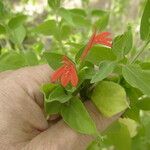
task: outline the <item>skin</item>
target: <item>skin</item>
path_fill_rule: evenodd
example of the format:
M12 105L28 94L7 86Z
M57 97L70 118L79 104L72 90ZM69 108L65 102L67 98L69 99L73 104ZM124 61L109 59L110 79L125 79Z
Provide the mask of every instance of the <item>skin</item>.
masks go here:
M84 135L76 132L69 127L64 122L61 118L57 116L53 116L47 120L44 113L43 102L43 96L40 91L40 86L45 83L49 82L52 71L47 65L42 65L40 66L23 68L15 71L9 71L0 73L0 149L3 150L61 150L84 150L93 138L88 135ZM85 105L89 113L96 123L97 127L100 131L104 131L112 122L119 118L120 114L117 115L111 118L106 118L101 115L97 110L95 106L89 101L85 103Z

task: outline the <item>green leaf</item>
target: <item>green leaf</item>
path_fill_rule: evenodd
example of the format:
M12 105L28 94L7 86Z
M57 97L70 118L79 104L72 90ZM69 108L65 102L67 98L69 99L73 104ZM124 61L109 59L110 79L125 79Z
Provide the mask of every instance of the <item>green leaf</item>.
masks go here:
M3 12L4 6L2 2L0 0L0 14Z
M129 52L132 48L133 43L133 39L132 34L131 27L128 27L127 31L123 34L116 37L113 42L112 51L117 55L119 59L122 59L125 55L129 53Z
M4 19L6 12L5 13L6 10L4 5L2 1L0 1L0 19Z
M144 10L141 21L140 29L140 33L141 39L145 41L145 40L149 40L150 38L150 0L147 0Z
M139 89L145 94L148 96L150 96L150 71L144 70L141 69L135 66L129 65L128 66L124 66L122 69L123 76L128 83L132 86Z
M70 9L69 11L72 18L72 19L74 26L82 28L81 27L87 28L85 27L90 27L91 23L90 21L86 16L86 12L82 9Z
M86 17L87 14L86 13L84 9L77 8L74 8L69 10L72 14L79 15L85 17Z
M63 55L55 53L49 52L45 52L43 55L47 61L50 66L50 68L51 66L53 70L54 68L54 70L58 68L62 65L62 59Z
M13 43L18 45L22 44L22 43L24 40L26 36L26 28L25 30L24 26L20 25L22 26L19 26L16 28L12 30L10 30L9 34L10 32L10 38Z
M91 48L86 58L84 59L94 64L99 65L100 62L102 61L109 60L107 61L112 61L116 59L116 58L114 54L111 49L107 47L100 46L96 45L98 46L93 46L95 47Z
M107 81L103 81L99 83L98 83L94 89L94 90L92 94L91 98L93 102L100 111L106 116L110 117L124 110L128 107L128 104L126 98L126 93L123 87L120 86L120 85L113 82Z
M0 71L11 70L20 68L26 66L26 62L23 56L23 55L20 54L16 52L7 52L9 53L4 53L4 54L0 56Z
M64 120L70 127L74 129L78 132L85 134L96 134L97 132L97 130L95 124L89 115L86 109L80 99L79 99L75 97L71 99L69 103L63 105L61 110L61 114Z
M92 78L95 74L96 72L94 68L94 65L89 62L85 61L83 61L80 66L81 67L79 73L79 77L81 77L80 81L83 80L88 79L92 79Z
M123 115L123 117L128 118L130 118L136 121L136 122L140 122L140 116L139 115L140 111L139 113L139 108L135 106L131 106L131 107L127 109Z
M63 39L68 39L69 34L70 36L71 31L71 27L65 24L61 26L60 31L60 38Z
M55 89L57 85L55 84L49 83L45 83L47 84L43 84L40 89L42 93L43 93L45 98L48 99L49 95L52 91L53 89L54 91L54 87ZM46 99L46 101L47 101L47 100Z
M61 109L62 104L59 102L58 101L48 102L45 101L44 103L44 107L45 111L48 115L57 114L59 114Z
M25 15L18 15L14 17L8 22L8 24L9 28L14 29L20 26L24 23L27 18L27 16Z
M71 10L63 8L60 8L59 10L59 14L68 24L69 25L75 27L82 27L86 28L84 27L89 27L91 24L91 22L87 19L85 15L82 14L85 13L81 10L77 9L71 9Z
M57 37L58 32L57 34L58 31L57 30L57 26L55 20L48 20L39 25L34 29L35 32L45 35L53 35Z
M41 55L44 49L44 44L43 43L39 41L40 42L37 42L32 46L33 50L37 55Z
M131 136L132 138L136 136L137 134L137 127L140 127L138 126L139 124L137 122L132 119L128 118L119 118L119 122L120 122L127 126L128 129L130 134L130 138Z
M11 52L4 53L4 54L0 56L0 71L11 70L16 69L27 66L33 66L38 64L38 60L34 52L30 51L23 52L19 53L11 51Z
M84 49L85 49L85 45L80 45L79 48L78 52L76 53L75 60L77 63L79 61Z
M60 86L59 86L55 88L50 94L47 100L47 102L59 101L60 103L64 103L68 101L72 98L72 95L67 95L65 92L64 88Z
M91 15L94 16L99 17L104 16L109 12L107 12L103 10L98 9L94 9L93 11L92 9Z
M102 80L112 73L115 67L115 63L113 62L107 61L105 61L101 63L99 69L98 73L97 71L96 73L92 78L91 83L94 83Z
M56 84L53 84L50 83L42 85L41 90L41 91L44 95L44 107L45 111L48 115L55 114L59 113L61 108L61 103L57 101L49 102L47 102L47 100L49 96L50 93L56 88Z
M114 122L116 123L112 123L114 124L106 131L108 140L110 141L110 144L114 146L116 150L131 150L131 139L129 131L127 126L120 122Z
M91 23L88 19L82 16L78 15L76 15L72 14L72 18L73 24L77 27L82 27L87 28L85 27L90 27Z
M104 30L107 26L109 21L109 13L107 13L101 17L100 16L100 20L99 18L95 23L96 28L100 30L100 31Z
M40 64L39 63L36 55L33 51L29 50L30 51L25 51L23 54L26 61L26 63L28 66L32 66Z
M77 90L80 89L80 93L81 94L85 95L81 98L85 97L83 98L87 100L86 97L87 99L87 94L83 94L86 93L87 93L89 89L90 80L86 80L89 79L91 79L95 73L94 65L89 62L83 61L80 65L78 72L79 82L76 88L74 86L74 91L71 92L71 93L75 91L75 90L79 91ZM79 87L83 86L83 88L79 89L81 88ZM86 83L86 87L85 85ZM88 90L85 90L86 89Z
M62 7L62 8L59 9L59 14L69 25L74 26L74 25L71 13L70 11Z
M137 102L137 107L140 109L145 110L147 110L145 111L150 110L150 98L149 97L145 97L147 98L144 98L140 100Z
M143 63L139 64L142 69L145 70L150 70L150 62L141 62Z
M0 35L3 34L7 33L6 32L6 30L4 26L0 24Z
M101 150L101 148L100 144L97 140L93 140L95 141L92 141L86 150ZM100 142L101 142L101 141L100 140Z
M125 88L129 101L130 105L130 108L127 109L123 115L125 117L130 118L138 122L140 122L139 109L136 105L138 101L138 99L141 95L139 97L138 92L138 90L134 88L129 85L127 85L129 86Z
M149 149L150 144L149 146L150 132L150 120L149 113L144 113L144 115L142 115L141 120L142 118L141 122L142 122L141 126L139 126L138 131L137 129L138 133L136 136L137 137L132 138L132 150L144 150L142 149L146 150L150 150Z
M61 0L48 0L48 5L49 3L50 8L54 9L54 10L59 8L60 6L60 4Z

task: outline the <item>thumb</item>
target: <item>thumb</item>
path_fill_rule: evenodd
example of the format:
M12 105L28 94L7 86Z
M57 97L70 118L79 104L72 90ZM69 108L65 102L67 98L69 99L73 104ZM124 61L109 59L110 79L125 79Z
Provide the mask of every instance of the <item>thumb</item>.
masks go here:
M78 133L72 129L62 120L60 120L54 125L50 128L41 133L30 141L26 146L24 150L35 150L33 149L40 150L82 150L86 149L89 144L89 142L94 138L88 135ZM85 103L85 105L88 111L92 118L95 122L98 129L99 130L102 132L112 123L118 119L120 117L121 113L109 118L102 116L102 115L90 101L89 101Z
M24 89L27 94L41 106L43 106L43 96L41 92L40 93L40 88L42 84L50 82L50 76L52 72L52 69L47 65L38 65L40 66L28 67L22 68L15 71L10 74L11 75L6 77L8 77L15 81L20 87Z

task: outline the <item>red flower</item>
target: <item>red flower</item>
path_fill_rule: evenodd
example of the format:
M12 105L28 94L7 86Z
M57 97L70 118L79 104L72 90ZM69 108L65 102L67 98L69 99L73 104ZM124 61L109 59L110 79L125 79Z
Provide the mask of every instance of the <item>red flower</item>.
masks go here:
M111 44L112 38L107 37L112 33L107 32L103 32L101 33L96 35L93 42L95 43L93 44L101 44L105 45L109 47L112 47L112 42Z
M104 32L97 34L96 35L96 30L95 30L89 41L86 46L81 56L81 59L85 58L89 51L92 47L93 45L98 44L106 45L106 46L110 47L113 45L111 44L112 38L107 37L111 34L108 32Z
M63 58L63 65L54 72L51 77L51 82L55 82L56 80L60 79L62 86L65 87L70 81L73 87L74 85L74 87L77 86L78 82L78 78L76 70L74 63L69 60L65 55Z

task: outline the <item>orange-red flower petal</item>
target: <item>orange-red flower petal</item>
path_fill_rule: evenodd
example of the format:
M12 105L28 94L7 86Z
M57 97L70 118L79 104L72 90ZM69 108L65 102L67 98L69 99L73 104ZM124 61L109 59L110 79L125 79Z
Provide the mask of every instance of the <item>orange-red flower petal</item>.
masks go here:
M76 87L78 83L78 79L79 81L76 70L72 65L71 67L71 82L72 86Z
M64 56L63 57L63 61L64 65L74 65L68 57Z
M63 58L63 66L62 66L55 71L52 75L51 78L51 82L55 82L56 80L60 79L60 81L63 87L67 86L68 83L71 82L72 86L77 86L78 82L78 78L76 70L74 63L65 56Z
M94 41L96 34L96 30L95 30L89 41L86 46L84 50L83 51L82 55L81 56L81 60L85 58L89 51L92 47L94 43Z
M64 70L65 66L62 66L56 70L52 75L51 78L51 82L54 82L59 79L64 72Z
M94 43L95 44L102 44L107 46L110 47L113 45L111 43L112 39L108 37L110 34L109 32L103 32L95 36Z
M112 38L107 37L110 35L110 32L104 32L97 34L96 35L96 30L95 30L92 36L86 46L84 50L83 51L82 55L81 56L81 60L83 60L87 55L89 51L92 47L93 45L97 44L101 44L105 45L109 47L112 47L112 42L111 44Z
M61 83L63 87L66 87L70 80L70 78L69 74L63 74L61 77Z

